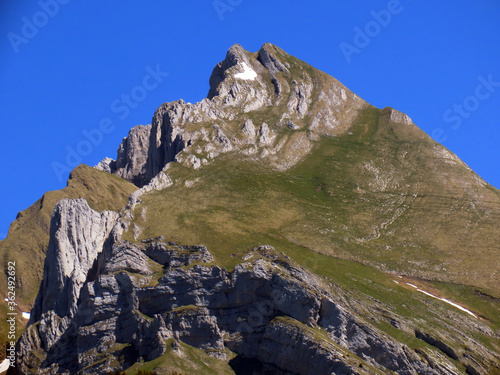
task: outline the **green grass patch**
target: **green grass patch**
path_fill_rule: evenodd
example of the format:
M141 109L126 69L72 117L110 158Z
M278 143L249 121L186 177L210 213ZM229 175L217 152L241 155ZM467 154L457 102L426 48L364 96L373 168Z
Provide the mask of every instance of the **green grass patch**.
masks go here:
M125 371L128 375L136 374L139 370L146 371L158 371L158 373L167 373L177 371L184 375L196 374L205 375L214 375L235 374L227 362L211 357L202 350L188 345L179 340L179 353L175 352L172 348L173 338L166 341L167 347L167 351L161 356L151 361L143 362L138 362Z

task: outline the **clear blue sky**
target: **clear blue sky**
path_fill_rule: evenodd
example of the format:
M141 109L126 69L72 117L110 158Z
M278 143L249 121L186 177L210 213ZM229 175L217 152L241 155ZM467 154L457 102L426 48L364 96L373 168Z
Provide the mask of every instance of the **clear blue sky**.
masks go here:
M66 185L67 170L63 168L59 177L53 170L54 163L63 166L70 151L79 149L84 163L94 165L105 156L115 157L117 146L133 125L150 123L154 111L161 103L180 99L195 103L207 95L209 76L215 64L223 59L228 48L236 42L251 51L257 51L264 42L274 43L288 52L337 78L353 91L377 107L392 106L409 114L416 124L455 153L489 183L500 188L499 162L500 158L500 2L496 0L471 1L461 0L420 1L416 0L314 1L268 1L252 0L162 1L158 0L109 2L90 0L3 0L0 6L0 155L1 197L0 238L4 237L17 212L34 203L45 191L59 189ZM103 119L108 131L100 140L95 134ZM95 135L96 144L85 143L84 130ZM155 80L145 79L151 70L163 72Z

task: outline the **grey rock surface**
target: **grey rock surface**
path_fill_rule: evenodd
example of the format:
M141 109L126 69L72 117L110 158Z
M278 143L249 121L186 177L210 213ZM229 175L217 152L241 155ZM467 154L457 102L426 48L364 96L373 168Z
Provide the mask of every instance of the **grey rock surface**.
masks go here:
M81 248L80 257L95 265L94 274L86 276L77 293L77 301L64 310L42 298L38 299L34 311L39 311L19 341L19 367L24 374L34 373L35 367L48 374L65 373L91 374L126 368L141 358L151 361L166 352L165 340L174 338L201 349L216 358L227 360L226 347L243 357L252 358L285 372L290 371L297 374L330 373L352 374L379 373L391 370L401 374L425 373L439 374L415 353L361 320L342 298L335 297L318 277L310 273L289 258L278 253L270 246L262 246L249 253L245 262L236 266L232 272L210 264L213 258L204 246L180 247L152 239L141 246L122 241L112 232L101 253L90 246ZM56 211L68 216L68 211L93 216L97 219L99 214L90 210L83 201L66 201ZM151 281L153 263L163 266L163 275L153 287L142 281ZM83 269L81 262L68 265L63 256L56 256L67 274ZM46 298L52 294L52 284L44 283L39 295ZM66 288L74 285L70 279L64 279L58 290L75 290ZM123 344L127 344L127 361L116 362L124 353ZM64 243L63 234L58 234L59 243ZM53 222L54 228L60 224L57 217ZM73 237L64 229L66 240ZM60 252L73 250L59 246ZM43 352L43 360L33 354ZM107 230L109 224L99 222Z
M390 112L390 120L397 123L401 123L407 125L413 124L411 118L407 115L397 110L393 109L391 109Z
M130 130L127 137L123 139L118 149L116 162L115 165L116 170L114 173L123 178L137 185L141 184L140 176L142 176L145 172L143 169L147 162L151 129L151 125L137 125Z
M94 168L101 170L108 173L115 173L116 169L116 161L108 157L106 157L97 164Z
M60 317L73 316L76 310L80 290L85 282L97 256L103 249L105 243L118 217L117 213L110 211L100 213L93 210L84 199L63 199L55 207L51 222L50 240L44 270L44 277L38 297L31 315L31 322L39 319L44 312L53 311Z
M151 275L155 272L151 269L150 260L138 246L128 242L124 242L120 243L116 243L112 247L111 253L104 267L104 273L112 273L124 270L126 271L143 275Z
M247 119L244 124L242 130L244 134L248 137L253 138L256 136L256 132L255 127L252 120L251 119Z
M280 170L289 169L310 152L311 147L297 147L298 143L304 145L319 135L339 135L346 132L361 109L368 105L333 78L319 71L309 72L306 64L294 59L293 66L287 61L292 58L276 46L265 44L255 56L238 45L232 46L227 53L226 58L215 67L210 78L210 89L206 99L194 104L186 103L182 100L162 104L155 112L150 126L134 126L119 147L114 173L141 187L146 185L170 163L175 161L197 170L219 155L230 152L242 152L247 155L260 155L259 159ZM272 107L281 112L281 118L275 123L254 124L252 117ZM282 129L288 128L287 124L293 124L293 129L308 129L315 137L304 132L298 133L293 140ZM299 69L300 73L292 76L291 68ZM306 114L311 117L311 121L305 121ZM102 164L104 170L114 170ZM272 142L279 138L281 143ZM259 132L254 126L260 126Z

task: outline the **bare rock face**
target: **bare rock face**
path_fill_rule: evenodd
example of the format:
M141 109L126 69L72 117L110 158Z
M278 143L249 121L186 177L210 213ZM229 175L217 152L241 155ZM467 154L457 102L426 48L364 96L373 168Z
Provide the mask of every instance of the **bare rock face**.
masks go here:
M85 282L97 256L101 252L118 216L116 212L108 211L99 213L91 209L84 199L71 200L65 198L55 206L51 224L51 236L44 271L44 278L41 288L42 293L38 295L36 306L30 319L37 321L44 312L54 311L59 317L72 316L75 312L80 290Z
M142 182L137 178L145 173L143 169L147 162L150 138L151 125L139 125L132 128L129 132L128 136L124 138L118 149L118 153L116 163L116 170L114 173L123 178L137 185Z
M67 265L64 256L55 256L66 274L72 267L72 274L88 273L77 293L71 278L62 280L63 285L54 281L42 285L35 309L37 313L19 343L19 367L22 373L71 374L92 374L127 368L140 358L151 361L166 352L165 340L174 338L205 351L216 358L227 360L226 347L246 358L253 358L274 368L299 374L328 373L369 374L390 370L403 374L420 373L436 373L414 353L409 352L400 344L364 323L351 311L344 301L333 296L318 278L269 246L257 248L231 272L217 266L199 265L186 269L180 268L195 262L211 262L213 258L204 246L168 249L167 244L155 241L139 246L124 242L114 235L112 247L97 255L94 246L81 247L80 259L94 259L94 273L90 276L84 261ZM101 215L92 211L81 201L62 202L58 209L68 215L65 210L93 216L96 224ZM78 297L67 310L47 299L53 295L53 284L58 286L58 300L62 301L61 291L72 290L71 298ZM164 264L164 273L155 286L147 286L147 280L151 280L151 264ZM72 237L64 227L62 232L57 230L59 243L65 243ZM99 221L106 234L107 223ZM350 351L356 353L356 358L345 355ZM43 360L32 354L43 352ZM121 362L115 360L125 355L127 359ZM68 251L59 245L59 252ZM129 344L125 353L122 344ZM55 219L54 230L60 223Z
M164 169L169 162L176 161L196 170L223 153L240 152L251 155L279 170L287 169L299 162L311 149L310 144L303 148L296 145L305 145L319 135L339 135L345 133L361 109L368 105L335 79L290 56L276 46L266 43L255 56L238 45L232 46L227 53L226 58L215 67L210 78L210 88L207 98L195 104L186 103L182 100L162 104L156 111L150 125L134 127L120 146L115 164L102 162L100 167L111 171L141 187L147 184ZM269 122L254 124L251 117L259 116L272 108L281 115L277 118L271 118ZM298 130L294 137L285 129Z
M278 60L273 51L277 51L277 47L273 46L272 44L266 43L259 52L259 60L266 69L273 75L279 72L289 72L285 64Z
M255 127L252 120L251 119L247 119L244 124L242 128L243 133L248 137L253 138L256 136L256 132Z
M29 326L39 321L39 327L36 333L26 335L24 339L30 342L34 340L48 351L55 347L61 346L61 339L71 327L70 322L77 312L81 289L92 275L97 265L96 262L110 238L110 234L118 218L118 214L111 211L98 212L90 208L85 199L63 199L55 207L51 222L50 239L44 270L44 277L30 317ZM33 344L26 345L21 343L19 357L29 367L33 366L31 348Z
M198 262L209 263L213 261L213 257L205 246L193 246L189 247L187 246L181 247L174 245L175 246L170 246L163 242L159 241L148 244L145 250L145 254L150 258L159 264L165 267L177 267L186 266L194 262Z
M101 170L108 173L115 173L116 169L116 161L108 157L106 157L97 164L94 168Z
M112 246L111 254L108 255L108 259L104 267L104 272L108 273L112 273L123 270L143 275L151 275L154 273L149 263L149 259L138 246L128 242L119 242Z
M390 112L390 119L392 122L399 123L407 125L413 124L411 118L407 115L401 112L394 109L391 109Z

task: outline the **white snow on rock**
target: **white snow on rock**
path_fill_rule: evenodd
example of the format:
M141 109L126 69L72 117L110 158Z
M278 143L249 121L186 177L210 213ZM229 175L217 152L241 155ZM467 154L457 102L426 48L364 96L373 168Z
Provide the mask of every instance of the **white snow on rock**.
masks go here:
M22 312L22 317L26 319L30 319L30 313L26 312Z
M10 365L10 360L7 358L5 358L0 364L0 373L7 371Z
M465 308L460 305L453 302L447 299L436 296L426 291L419 288L415 285L410 283L405 283L408 285L416 289L417 291L422 293L433 298L440 300L449 304L459 309L476 318L478 318L478 316L469 310Z
M250 67L244 62L242 64L244 71L241 73L235 74L235 78L237 78L245 80L255 80L256 76L257 78L257 73Z

